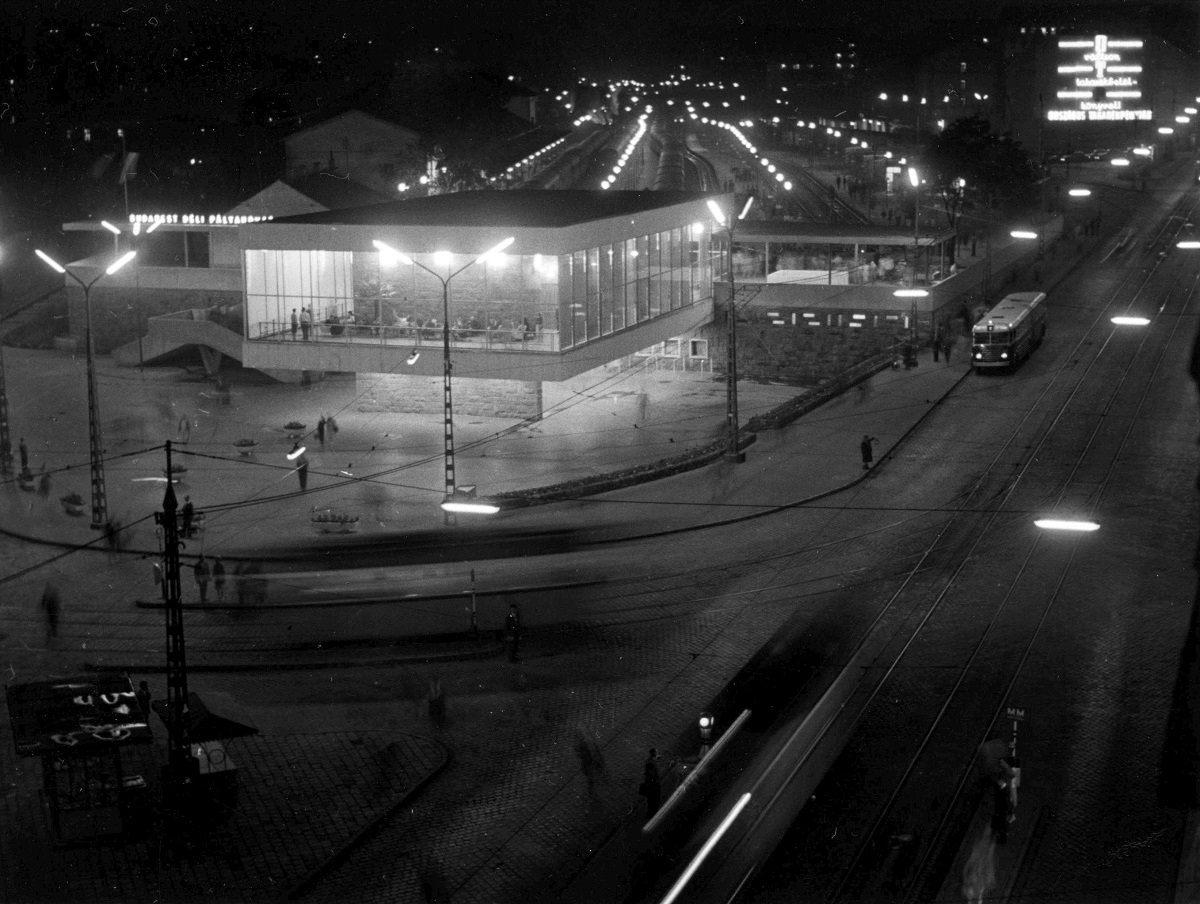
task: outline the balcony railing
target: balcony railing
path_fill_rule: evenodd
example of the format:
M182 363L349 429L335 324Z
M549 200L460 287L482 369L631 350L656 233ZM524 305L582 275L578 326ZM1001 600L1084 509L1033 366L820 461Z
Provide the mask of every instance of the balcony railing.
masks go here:
M411 346L421 348L441 348L443 341L443 328L439 326L387 326L375 324L329 323L316 323L309 326L307 341L334 344ZM558 352L560 347L558 330L525 330L521 327L491 328L452 327L450 331L451 347L463 349L532 352ZM305 342L303 328L298 328L293 332L290 322L274 321L260 321L253 324L251 335L252 341Z

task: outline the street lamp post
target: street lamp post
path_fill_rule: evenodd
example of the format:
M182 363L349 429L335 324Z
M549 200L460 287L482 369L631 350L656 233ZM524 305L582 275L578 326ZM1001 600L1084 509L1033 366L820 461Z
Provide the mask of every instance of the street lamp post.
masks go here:
M713 199L708 199L707 204L716 222L725 228L728 242L728 270L730 290L730 296L727 312L727 409L728 447L726 455L727 460L737 463L744 462L745 456L738 445L739 424L737 390L736 325L735 284L733 254L733 238L734 220L727 217L719 205ZM743 220L753 204L754 196L750 196L736 219Z
M136 256L136 251L128 251L92 280L86 283L39 249L34 252L56 272L70 276L83 288L85 305L85 333L89 426L89 443L92 513L92 528L103 529L108 520L103 462L103 449L95 374L90 297L90 290L103 276L114 274Z
M405 254L378 240L373 240L374 247L382 253L390 256L404 264L418 267L441 281L443 292L443 325L444 427L444 460L445 494L442 504L446 525L453 525L455 512L474 513L493 513L498 509L492 505L455 500L456 485L453 430L450 341L449 302L449 285L453 278L475 264L481 263L506 249L516 240L510 236L453 272L444 277Z
M917 263L919 255L919 211L920 177L915 167L909 167L908 172L910 182L914 189L914 255L912 267L911 285L916 286Z

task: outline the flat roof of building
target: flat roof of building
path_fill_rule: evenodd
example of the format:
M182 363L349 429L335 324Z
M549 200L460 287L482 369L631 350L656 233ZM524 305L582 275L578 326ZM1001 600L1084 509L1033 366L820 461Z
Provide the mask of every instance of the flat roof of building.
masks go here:
M468 191L443 194L354 208L277 218L274 224L324 224L380 226L449 226L539 228L562 228L592 221L637 214L672 206L723 197L719 194L677 191L519 190L505 191Z

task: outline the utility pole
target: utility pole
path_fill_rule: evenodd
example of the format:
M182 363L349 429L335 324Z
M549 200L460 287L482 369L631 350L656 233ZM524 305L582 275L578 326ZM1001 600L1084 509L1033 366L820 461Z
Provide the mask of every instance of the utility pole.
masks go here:
M163 596L166 615L168 764L165 770L164 807L169 816L170 831L177 832L186 822L187 789L194 779L195 760L191 757L188 733L188 695L179 552L180 543L177 518L178 502L173 488L171 442L165 443L167 484L161 513L155 513L155 519L163 532Z

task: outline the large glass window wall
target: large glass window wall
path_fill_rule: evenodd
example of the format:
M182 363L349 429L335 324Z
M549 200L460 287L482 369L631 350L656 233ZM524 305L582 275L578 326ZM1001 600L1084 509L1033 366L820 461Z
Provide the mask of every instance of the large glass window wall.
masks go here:
M314 323L343 314L351 307L353 300L352 269L352 253L346 252L303 250L250 250L245 252L247 326L249 338L261 338L280 333L289 325L292 311L307 310Z
M705 229L699 225L668 230L562 256L560 260L560 282L571 289L560 300L561 341L564 348L591 341L711 297L713 249Z
M682 227L561 255L498 255L458 272L449 283L449 315L453 342L504 344L513 340L547 350L569 348L622 330L674 310L711 298L713 248L703 227ZM290 313L307 310L314 326L313 338L370 336L383 338L434 337L443 320L442 282L415 264L402 264L377 252L337 252L302 250L250 250L245 252L248 335L252 338L291 338ZM446 277L472 261L467 255L419 254L413 260ZM347 323L361 329L345 331Z

